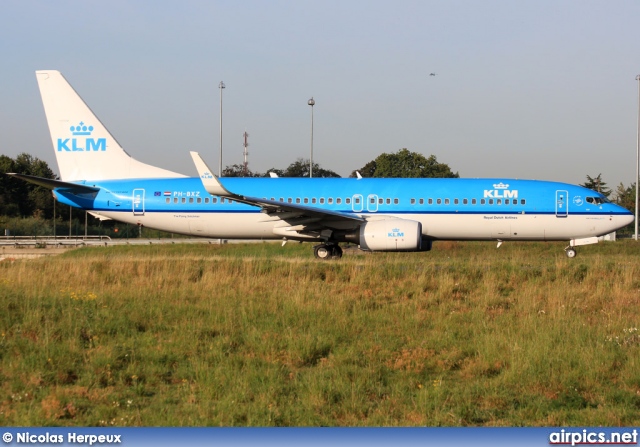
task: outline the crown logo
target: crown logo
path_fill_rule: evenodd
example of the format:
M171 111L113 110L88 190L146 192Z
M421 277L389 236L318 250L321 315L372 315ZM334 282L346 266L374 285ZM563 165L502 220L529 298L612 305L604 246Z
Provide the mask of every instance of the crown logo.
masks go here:
M71 126L70 129L71 133L72 131L72 135L80 136L85 135L91 135L92 131L94 130L94 126L86 126L84 122L81 121L78 126Z
M394 228L393 227L392 232L396 233L400 231L399 228Z
M493 187L496 189L508 189L509 187L509 185L507 184L503 184L502 182L498 184L494 184Z

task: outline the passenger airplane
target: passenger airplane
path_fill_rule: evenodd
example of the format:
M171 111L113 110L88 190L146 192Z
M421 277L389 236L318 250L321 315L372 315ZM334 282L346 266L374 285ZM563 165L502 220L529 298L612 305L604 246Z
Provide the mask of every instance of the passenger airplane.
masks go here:
M317 242L313 253L320 259L339 258L342 254L339 242L351 242L368 251L429 251L435 240L493 240L499 242L515 240L534 241L569 240L566 255L575 257L575 246L597 243L598 237L616 230L634 221L631 212L610 202L601 194L579 186L554 182L498 178L494 179L252 178L217 178L197 153L190 152L200 177L191 178L137 161L127 154L58 71L36 71L36 75L62 180L52 180L17 174L11 175L51 188L58 202L86 210L100 219L110 219L180 234L225 239L274 239Z

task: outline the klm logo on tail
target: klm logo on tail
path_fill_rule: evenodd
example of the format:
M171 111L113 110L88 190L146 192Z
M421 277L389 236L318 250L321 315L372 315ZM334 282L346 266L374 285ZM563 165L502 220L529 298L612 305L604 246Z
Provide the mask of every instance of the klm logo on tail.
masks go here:
M106 138L89 138L94 129L91 125L87 126L84 122L80 122L79 125L69 127L73 137L64 139L58 138L57 143L57 151L60 152L64 151L73 152L92 152L106 151ZM77 138L79 137L87 137L85 138Z

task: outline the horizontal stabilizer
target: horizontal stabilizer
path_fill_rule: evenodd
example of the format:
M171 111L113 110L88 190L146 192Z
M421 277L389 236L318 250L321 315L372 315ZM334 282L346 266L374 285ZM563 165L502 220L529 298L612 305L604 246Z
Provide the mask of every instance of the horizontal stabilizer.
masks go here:
M52 189L58 189L65 190L72 193L79 194L86 194L98 192L100 188L83 185L45 178L15 173L8 173L6 174L46 188Z

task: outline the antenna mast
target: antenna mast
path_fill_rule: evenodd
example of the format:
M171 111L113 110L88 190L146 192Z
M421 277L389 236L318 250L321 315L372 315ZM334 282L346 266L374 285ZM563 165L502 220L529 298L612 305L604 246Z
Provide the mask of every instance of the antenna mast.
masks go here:
M244 149L243 154L244 158L243 173L244 176L247 176L249 172L248 167L248 156L249 154L247 149L249 145L248 142L248 138L249 134L245 131L243 134L244 144L243 143Z

